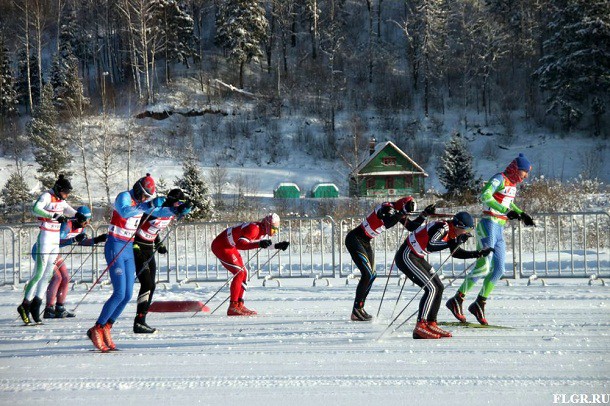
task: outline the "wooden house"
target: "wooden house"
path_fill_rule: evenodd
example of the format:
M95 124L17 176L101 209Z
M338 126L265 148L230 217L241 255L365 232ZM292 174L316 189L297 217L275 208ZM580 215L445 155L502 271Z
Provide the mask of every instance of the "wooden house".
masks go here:
M377 144L373 137L369 145L369 155L350 175L350 196L399 196L423 194L425 190L425 178L429 176L424 169L393 143L389 141Z

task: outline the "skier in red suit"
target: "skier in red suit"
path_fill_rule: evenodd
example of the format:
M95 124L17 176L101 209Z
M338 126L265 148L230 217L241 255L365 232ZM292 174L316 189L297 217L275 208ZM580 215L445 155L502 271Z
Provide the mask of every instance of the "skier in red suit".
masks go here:
M247 289L248 271L238 250L248 250L260 248L268 248L274 243L269 239L279 231L280 219L277 214L273 213L268 215L258 222L243 223L226 229L213 240L211 247L212 251L228 271L235 275L230 285L230 304L227 312L227 316L245 316L256 315L257 312L245 307L243 297ZM290 244L287 240L274 244L275 249L286 250Z

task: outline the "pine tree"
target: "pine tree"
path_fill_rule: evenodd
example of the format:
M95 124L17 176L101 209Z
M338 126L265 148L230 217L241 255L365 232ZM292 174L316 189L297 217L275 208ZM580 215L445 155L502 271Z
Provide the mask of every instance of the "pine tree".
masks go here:
M28 124L28 131L34 150L35 161L40 165L39 173L41 174L38 178L42 183L44 187L51 187L60 173L70 175L66 169L69 165L71 161L71 157L67 147L67 142L65 138L60 136L57 126L57 112L53 104L53 89L51 84L46 84L43 89L42 99L40 105L36 107L32 118Z
M176 185L193 201L193 211L190 217L198 219L210 219L214 211L214 206L209 194L209 189L200 170L194 157L191 152L183 162L183 177L176 180Z
M604 1L574 0L558 0L550 3L550 16L547 29L551 36L544 43L544 54L535 73L539 79L539 87L547 93L547 112L559 116L566 130L570 130L579 122L583 115L587 99L596 96L606 98L610 87L610 19L610 2Z
M82 84L78 72L78 61L66 46L55 56L51 70L51 84L53 88L55 96L53 102L57 109L61 110L65 110L78 104L80 112L89 103L88 99L84 97Z
M176 0L156 0L156 6L158 17L157 29L161 30L161 37L164 38L163 45L166 62L166 82L170 81L170 72L169 63L178 61L189 68L189 58L196 57L197 52L194 47L194 22L192 18Z
M227 0L219 6L216 23L217 27L216 40L219 45L229 51L229 59L239 65L239 86L243 89L243 73L245 64L250 62L254 58L262 56L261 45L268 37L268 22L265 15L265 10L257 1L247 0Z
M27 98L28 93L27 68L27 56L24 49L21 49L18 54L18 74L15 86L19 103L28 106ZM40 91L38 79L38 65L36 55L34 54L29 57L32 98L35 102L40 100Z
M0 117L4 118L15 114L17 103L18 103L16 90L13 81L13 76L10 67L9 51L4 42L4 37L0 37Z
M1 192L2 198L5 205L9 208L22 207L24 204L31 203L34 197L29 192L29 188L22 174L18 171L11 173Z
M474 190L476 186L473 167L473 157L468 150L459 133L455 133L446 146L437 168L440 181L447 190L447 194L452 197L455 197Z

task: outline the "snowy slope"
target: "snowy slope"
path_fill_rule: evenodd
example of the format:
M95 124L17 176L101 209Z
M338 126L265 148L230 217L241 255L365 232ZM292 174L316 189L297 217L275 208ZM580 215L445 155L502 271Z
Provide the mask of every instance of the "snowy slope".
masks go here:
M83 128L90 132L100 131L104 124L108 133L133 134L134 154L128 183L126 156L117 160L117 174L110 194L114 196L139 177L150 171L156 179L164 178L170 188L176 178L182 175L181 162L187 137L181 133L188 126L205 176L218 161L227 169L229 177L224 188L225 193L235 193L239 176L248 180L250 194L272 197L273 189L281 182L296 182L305 194L318 182L331 182L338 185L341 196L347 195L349 168L346 162L350 151L341 151L342 158L327 160L319 158L313 141L306 147L301 139L325 140L323 125L318 117L304 115L289 109L278 118L269 113L261 113L254 103L228 101L224 104L210 106L196 85L185 79L162 91L157 104L149 107L150 111L185 111L209 108L227 111L228 115L184 118L176 114L165 120L143 119L127 119L145 108L115 112L108 118L94 116L87 118ZM443 192L437 173L437 154L443 150L444 144L454 132L460 132L474 157L475 176L481 176L485 180L505 168L519 152L525 153L534 166L531 175L563 180L573 179L580 174L608 183L610 179L610 163L607 142L603 139L588 137L580 133L556 134L514 116L514 135L508 137L505 130L493 117L485 127L484 117L473 112L463 113L448 111L445 115L435 114L433 119L426 119L414 113L405 113L394 118L397 123L419 122L414 142L433 155L428 162L421 164L430 175L426 182L428 188ZM387 130L384 118L374 112L343 111L337 114L337 145L352 135L351 125L357 113L366 120L365 138L376 137L379 142L405 140L406 136L401 129ZM78 152L74 150L75 158L72 165L74 190L83 198L85 185ZM4 185L14 168L14 162L10 156L0 157L0 185ZM33 192L40 188L35 179L37 166L30 156L26 161L26 177ZM101 201L104 195L102 182L91 174L94 200ZM269 159L267 148L270 142L280 142L280 153L275 162ZM248 130L233 130L233 140L229 139L227 127L230 122L235 127ZM464 128L464 114L467 114L468 129ZM278 133L280 141L273 141L272 136Z
M376 340L388 324L399 290L395 282L390 283L380 318L371 324L348 321L355 285L336 278L330 286L311 287L311 279L281 280L282 287L261 287L260 281L253 281L246 303L260 312L259 317L229 318L224 315L225 305L216 314L150 314L149 323L161 329L159 335L137 336L130 331L136 303L131 301L112 333L122 352L97 354L85 336L109 294L108 288L94 290L77 310L78 318L49 321L38 327L21 327L15 316L22 292L0 287L0 404L125 405L129 404L164 405L204 404L283 405L396 405L400 404L541 405L553 404L555 394L607 394L610 372L610 289L599 284L589 287L585 280L548 280L548 286L526 286L526 281L517 281L511 286L499 285L488 305L490 322L508 329L446 327L454 332L454 338L438 340L414 340L410 337L413 321L405 328ZM206 300L221 284L212 283L201 286L159 286L157 298L167 300L188 299ZM376 314L384 283L378 279L368 302L369 312ZM68 301L75 304L86 292L82 286L70 292ZM398 308L402 307L418 290L408 284ZM442 306L439 321L451 321L450 313ZM211 302L212 309L224 299L223 293ZM404 314L416 310L415 302ZM453 294L453 288L448 288L445 295Z

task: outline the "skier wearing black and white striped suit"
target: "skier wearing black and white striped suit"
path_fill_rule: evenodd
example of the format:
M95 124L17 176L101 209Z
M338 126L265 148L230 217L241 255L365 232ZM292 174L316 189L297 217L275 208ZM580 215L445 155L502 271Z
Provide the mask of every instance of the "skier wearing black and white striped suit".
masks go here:
M474 221L468 212L458 212L450 222L439 220L421 226L404 241L395 256L396 265L404 274L416 284L424 289L424 294L420 301L417 324L413 332L413 338L423 338L428 339L446 337L451 337L451 333L440 328L437 324L437 316L442 298L444 287L439 277L425 258L427 254L449 248L453 257L462 259L477 258L488 255L493 249L487 248L477 251L466 251L458 246L467 241L474 226Z

